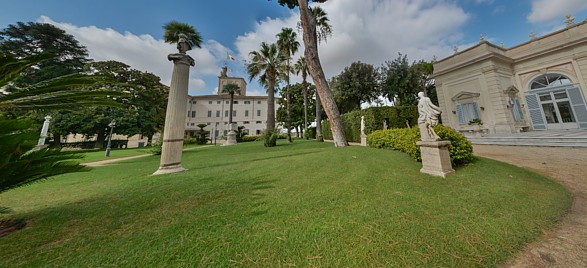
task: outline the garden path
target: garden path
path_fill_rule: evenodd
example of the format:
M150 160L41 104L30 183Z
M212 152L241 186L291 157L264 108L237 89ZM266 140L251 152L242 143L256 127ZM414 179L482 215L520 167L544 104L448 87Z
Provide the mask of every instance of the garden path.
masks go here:
M545 231L540 240L528 245L503 267L563 267L567 268L578 267L587 267L587 148L545 147L478 145L474 145L474 155L494 159L531 170L547 176L562 184L573 194L573 204L568 214L552 229Z

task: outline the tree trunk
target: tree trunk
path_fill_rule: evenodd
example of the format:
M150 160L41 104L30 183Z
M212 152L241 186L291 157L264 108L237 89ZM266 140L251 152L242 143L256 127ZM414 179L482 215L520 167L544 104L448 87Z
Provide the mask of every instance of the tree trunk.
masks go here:
M233 99L234 93L230 93L230 100L229 111L230 109L229 114L230 112L229 117L229 124L232 124L232 120L233 108Z
M321 114L322 116L321 102L320 98L318 94L316 94L316 113L315 117L316 123L316 139L320 141L323 141L322 135L321 120L322 122Z
M304 128L304 134L307 130L308 122L307 103L307 84L306 79L304 73L303 76L303 80L302 84L303 96L304 114L304 125L303 130Z
M348 145L343 129L342 121L332 93L326 80L319 58L317 44L317 38L315 33L316 29L315 23L311 16L307 0L298 0L299 7L300 11L301 23L303 30L303 38L305 46L305 55L311 75L316 86L317 92L321 100L329 120L331 127L335 147L344 147Z
M56 146L61 146L61 135L57 133L53 133L53 145Z
M95 146L95 148L104 148L104 142L106 137L104 129L100 129L99 131L98 129L97 136Z
M268 73L268 91L267 116L266 127L268 131L270 131L274 130L275 126L275 109L274 92L275 78L275 74L270 73L269 75Z
M288 128L287 134L288 138L288 142L292 143L291 132L291 115L290 96L290 90L289 71L288 73L286 78L287 80L286 94L287 116L287 130ZM287 62L288 70L289 70L289 58Z

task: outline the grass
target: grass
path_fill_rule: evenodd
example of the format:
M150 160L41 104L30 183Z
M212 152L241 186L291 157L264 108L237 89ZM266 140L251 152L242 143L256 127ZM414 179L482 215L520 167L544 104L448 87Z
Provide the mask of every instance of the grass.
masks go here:
M151 147L145 147L141 148L133 148L129 149L123 148L112 148L109 158L105 156L105 149L99 150L89 150L88 152L80 151L84 156L84 157L81 161L85 163L106 160L126 157L146 154L150 154ZM190 144L184 146L184 150L191 150L203 145Z
M372 266L383 267L496 267L560 218L570 206L571 195L559 185L540 175L492 160L478 159L467 167L458 169L456 175L444 179L419 173L420 164L400 152L360 147L335 148L329 143L297 141L291 145L279 139L277 147L265 148L258 142L222 147L205 147L183 152L183 164L189 171L167 175L148 176L158 168L159 158L154 156L129 160L83 173L65 175L0 194L0 204L15 209L13 216L26 219L29 224L25 229L0 239L0 266L23 267L27 266L90 267L128 266L135 267L274 267L289 266L362 267Z

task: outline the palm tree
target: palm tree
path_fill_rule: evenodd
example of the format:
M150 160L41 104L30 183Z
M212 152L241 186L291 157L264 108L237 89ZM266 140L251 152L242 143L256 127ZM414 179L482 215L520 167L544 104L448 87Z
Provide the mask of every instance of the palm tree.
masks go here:
M282 28L282 31L276 35L277 39L278 37L277 44L281 53L287 57L286 64L286 71L284 74L287 85L286 90L287 119L287 125L288 141L292 143L291 136L291 119L290 96L290 81L289 76L291 67L290 62L292 55L296 53L300 45L298 41L296 40L297 36L292 28Z
M302 55L297 61L294 66L294 70L295 70L297 76L301 73L302 77L302 90L303 94L304 112L304 133L306 133L308 124L307 102L307 94L308 86L307 81L308 67L306 63L305 59Z
M191 47L196 47L200 48L202 41L202 36L194 27L187 24L175 21L171 21L164 25L163 28L165 30L164 35L164 42L172 44L179 42L180 34L186 35L186 38Z
M229 120L229 124L232 124L233 104L234 93L235 94L240 94L240 88L237 84L231 83L230 83L223 86L222 93L225 93L230 95L230 103L229 110L230 108Z
M251 82L253 78L258 77L262 81L266 81L268 97L267 118L267 122L266 127L268 131L272 131L275 127L275 102L274 98L275 92L274 88L278 73L280 67L286 59L284 55L280 53L276 44L267 44L266 42L262 42L259 51L254 51L249 53L251 60L251 62L247 64L246 68Z
M332 28L329 24L328 19L325 12L320 7L309 8L307 0L298 0L300 12L300 20L303 31L303 38L305 46L305 57L311 74L317 90L317 96L319 95L330 122L335 146L339 147L343 147L348 145L344 132L342 122L338 108L335 103L333 95L326 80L318 55L318 42L326 39L332 32Z
M105 82L111 82L99 77L80 74L63 76L29 85L9 93L0 93L0 157L0 192L4 191L56 175L73 172L87 170L87 168L80 165L76 155L66 152L62 152L60 148L47 148L34 150L38 137L38 127L32 120L7 118L4 113L19 111L58 110L90 105L121 106L112 99L106 96L122 96L121 92L98 90L86 90L82 88L98 85ZM53 55L42 53L40 54L18 59L13 56L0 54L0 88L14 85L14 81L18 79L23 72L45 60L54 60Z

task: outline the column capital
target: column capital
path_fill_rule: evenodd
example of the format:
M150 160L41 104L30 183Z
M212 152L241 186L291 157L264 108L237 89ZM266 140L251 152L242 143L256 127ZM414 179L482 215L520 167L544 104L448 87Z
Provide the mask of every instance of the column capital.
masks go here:
M173 53L168 55L168 60L174 62L174 64L185 64L191 66L195 66L195 60L190 56L186 54L178 53Z

